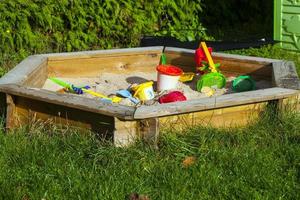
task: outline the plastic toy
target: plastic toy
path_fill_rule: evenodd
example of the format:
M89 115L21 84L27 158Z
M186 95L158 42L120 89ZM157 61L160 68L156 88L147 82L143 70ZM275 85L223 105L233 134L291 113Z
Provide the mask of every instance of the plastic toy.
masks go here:
M63 87L69 91L77 94L82 94L83 92L82 88L83 90L83 88L87 89L91 88L89 86L81 87L77 87L72 84L70 84L56 78L50 78L48 79L59 85Z
M211 72L202 76L201 77L198 81L197 84L197 90L201 92L201 88L205 86L209 87L213 87L222 88L226 85L226 79L224 75L219 72L218 72L210 54L208 50L205 42L201 42L201 45L207 58L209 66Z
M211 71L211 70L208 63L206 61L202 61L202 67L199 67L198 70L200 70L200 74L202 74L202 75L206 72L210 73ZM221 65L220 64L220 63L215 63L215 67L218 72Z
M241 92L246 91L255 90L256 86L255 82L250 76L246 75L241 75L243 76L239 76L233 80L232 85L232 89L236 92Z
M215 94L215 90L209 87L202 87L201 92L202 94L203 92L206 96L210 97L214 95Z
M143 83L139 85L135 86L131 88L134 92L134 94L133 96L141 100L141 101L150 100L154 98L155 96L153 89L153 83L152 81L148 81L150 82Z
M208 61L204 51L203 49L199 47L200 48L196 49L195 54L195 59L194 57L197 66L200 66L203 61ZM209 53L212 53L213 49L210 47L206 48L208 49Z
M202 87L222 88L226 85L226 78L220 73L210 73L203 75L198 81L196 87L198 91L201 91Z
M162 52L160 63L162 65L166 65L167 63L167 59L165 54L163 53Z
M186 101L187 99L182 92L178 91L175 91L171 92L160 97L158 100L160 104L167 103L169 103L179 101Z
M116 94L122 97L128 98L129 100L135 104L138 104L140 101L132 96L130 92L129 91L124 89L125 90L120 90L116 92Z
M198 50L197 48L195 52L195 56L194 60L195 58L196 67L196 71L200 73L200 74L204 74L204 70L202 69L204 66L204 62L208 63L207 62L207 59L205 55L205 53L201 47L199 46ZM208 50L211 54L213 50L211 47L208 47Z
M106 100L112 101L113 103L117 103L121 101L121 98L117 97L110 98L104 95L87 89L82 87L83 88L77 87L72 84L67 83L59 79L55 78L50 78L48 79L59 85L67 89L72 92L74 92L78 94L83 94L79 91L82 90L84 92L88 93L94 96L99 97Z
M157 69L157 87L158 91L168 90L175 89L177 86L178 81L183 72L180 68L170 65L158 65L156 69Z
M195 75L195 73L191 72L186 72L188 73L184 73L180 76L179 81L182 82L187 82L192 81Z

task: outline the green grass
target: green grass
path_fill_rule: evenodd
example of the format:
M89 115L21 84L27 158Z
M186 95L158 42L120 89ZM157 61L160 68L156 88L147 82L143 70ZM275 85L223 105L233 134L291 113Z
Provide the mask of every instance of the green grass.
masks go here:
M258 123L246 128L221 130L210 128L196 127L179 134L164 132L161 137L158 151L140 142L130 148L117 148L98 140L91 134L79 134L76 130L64 132L56 128L49 129L42 126L29 129L24 129L10 135L0 134L0 199L124 199L128 194L135 192L148 195L152 199L300 199L300 119L299 114L287 114L280 119L274 117L265 117ZM183 159L188 156L196 156L196 162L186 169L182 164Z

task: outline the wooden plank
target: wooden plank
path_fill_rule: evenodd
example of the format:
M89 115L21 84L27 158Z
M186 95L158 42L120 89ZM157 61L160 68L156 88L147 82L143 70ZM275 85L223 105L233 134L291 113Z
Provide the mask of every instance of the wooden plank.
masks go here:
M48 76L71 77L95 77L105 72L110 73L121 73L144 72L150 72L155 71L155 68L159 62L163 47L147 47L145 48L140 48L118 49L109 50L91 51L84 52L66 53L51 55L45 54L49 56L48 61L48 69L49 73Z
M262 103L258 103L231 107L200 111L191 113L168 116L159 118L159 122L161 126L165 129L169 129L179 131L183 131L190 128L194 126L200 126L223 127L237 127L244 126L258 120L260 115L263 111L267 104L266 101Z
M64 60L58 60L48 61L48 68L49 76L66 77L96 77L105 72L108 73L122 73L145 72L153 72L158 64L160 60L161 51L156 51L149 53L139 52L138 54L122 55L112 55L104 57L90 58L76 58Z
M156 148L157 148L159 133L159 119L157 118L149 118L151 119L139 120L138 123L138 131L141 138L148 143Z
M47 62L45 59L39 66L32 71L32 73L28 74L26 79L23 83L22 85L24 86L31 87L41 88L44 84L48 77L47 66Z
M275 62L272 64L273 68L273 85L277 87L287 88L291 89L300 90L300 81L297 73L296 68L294 63L290 61L282 61L278 62Z
M269 64L273 62L277 62L281 60L276 59L262 58L261 57L245 56L240 55L223 53L213 52L212 55L214 57L219 57L224 59L228 59L243 60L252 63L254 63ZM195 50L180 48L170 47L166 47L165 49L165 53L171 52L175 52L183 55L184 54L194 54Z
M113 136L114 125L114 121L113 117L108 116L95 113L53 104L36 100L31 99L22 97L15 97L15 120L14 127L18 127L24 125L28 125L30 126L38 122L43 125L54 124L65 127L76 127L81 128L85 130L89 130L97 134L99 137L108 139L112 141Z
M114 139L114 145L118 147L123 147L128 146L134 142L138 137L137 125L137 121L127 121L119 120L118 118L114 118L114 135L113 133Z
M106 103L99 100L83 97L76 95L65 94L61 94L46 90L34 88L31 88L10 84L6 85L0 85L0 91L6 93L24 97L35 100L42 101L55 104L78 109L97 113L110 116L118 117L122 119L126 119L129 120L133 119L133 114L136 108L117 104L110 103Z
M41 56L29 56L6 74L0 79L0 85L3 84L22 84L34 73L42 66L47 62L47 57Z
M159 128L158 124L159 120L156 118L134 121L124 121L117 118L115 118L115 123L114 121L115 126L114 133L114 145L122 147L128 146L132 144L138 139L142 139L146 142L154 146L152 147L157 148L157 145L159 133Z
M47 56L49 61L60 60L65 60L77 58L89 58L106 57L110 57L121 56L139 54L145 54L158 53L156 52L162 53L162 51L164 47L162 46L155 46L151 47L147 47L129 48L116 49L96 50L90 51L70 52L57 53L45 54L41 54L41 56Z
M242 74L248 74L252 76L259 76L264 77L269 80L272 76L272 71L271 62L268 62L269 60L262 62L263 59L254 57L256 59L249 59L248 57L226 54L213 53L213 58L215 63L221 63L221 71ZM169 51L167 47L165 53L167 57L168 63L181 67L185 71L195 71L194 52L190 50L186 51L178 49L178 51L173 51L173 48Z
M283 111L292 112L300 112L300 93L299 95L290 97L283 99L279 102L279 109Z
M6 128L9 129L13 129L11 128L15 127L15 104L14 99L12 95L8 95L7 93L6 98L6 102L7 106L6 113Z
M177 102L165 104L161 104L152 106L142 106L137 108L134 114L134 119L140 119L149 118L179 114L211 109L228 107L233 106L249 104L254 103L263 102L271 100L280 99L292 96L298 95L299 91L295 90L280 88L267 88L269 89L264 89L253 91L224 95L216 97L191 100L183 102Z

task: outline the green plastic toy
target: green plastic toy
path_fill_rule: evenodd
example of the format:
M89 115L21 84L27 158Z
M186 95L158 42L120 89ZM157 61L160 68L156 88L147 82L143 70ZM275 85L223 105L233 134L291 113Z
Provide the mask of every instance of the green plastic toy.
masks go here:
M167 63L167 59L165 54L163 53L162 52L161 59L161 63L162 65L166 65Z
M234 79L232 83L232 87L233 91L238 92L248 91L255 90L256 86L255 82L250 76L246 75L241 75Z
M61 80L53 77L52 77L48 79L55 83L73 92L74 92L72 88L72 85Z
M210 73L211 71L211 70L208 63L204 61L202 61L202 67L199 67L200 72L201 71ZM219 69L221 65L220 63L215 63L215 67L218 73L220 70Z
M198 91L201 91L202 87L219 88L223 88L226 84L226 79L224 75L220 73L217 72L213 73L214 72L203 75L200 79L199 79L196 86Z
M201 42L200 45L201 45L207 59L210 73L201 76L201 77L197 82L196 89L201 92L202 87L204 87L204 86L212 88L213 87L220 88L218 89L225 87L226 83L226 79L224 75L218 70L216 64L215 65L210 54L207 47L205 42Z
M110 98L100 93L89 90L83 87L76 87L73 85L65 82L59 79L52 77L48 79L59 85L67 89L72 92L76 92L76 90L80 89L84 92L88 93L94 96L102 98L103 100L110 101L114 103L117 103L121 101L123 99L119 97L114 97Z

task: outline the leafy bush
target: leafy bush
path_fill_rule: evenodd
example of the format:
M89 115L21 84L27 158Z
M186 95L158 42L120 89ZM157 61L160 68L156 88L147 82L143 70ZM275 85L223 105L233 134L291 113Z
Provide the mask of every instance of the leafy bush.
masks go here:
M138 45L140 36L144 34L159 35L170 35L183 40L191 40L197 37L205 36L200 20L197 16L201 9L201 0L169 1L171 0L139 0L135 1L119 0L108 0L104 1L94 0L49 0L45 1L27 0L4 0L0 2L0 41L2 53L7 52L25 50L32 53L55 51L70 51L86 49L119 47L124 46L133 46Z

